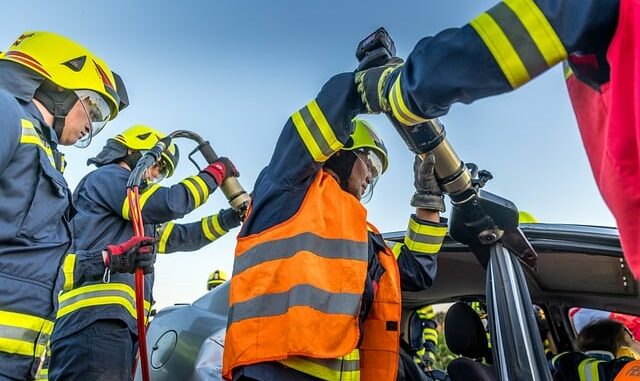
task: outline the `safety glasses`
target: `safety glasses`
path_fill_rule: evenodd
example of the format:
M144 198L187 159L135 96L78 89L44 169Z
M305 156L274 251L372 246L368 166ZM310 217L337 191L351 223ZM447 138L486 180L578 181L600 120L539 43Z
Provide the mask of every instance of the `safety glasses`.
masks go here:
M87 147L91 141L92 137L98 134L105 126L109 120L111 111L109 106L105 99L102 96L95 92L90 90L76 90L75 92L91 124L91 131L76 142L74 146L81 148Z
M356 153L359 160L361 160L368 170L371 178L371 180L367 188L363 194L360 201L363 203L367 203L371 200L375 186L377 183L383 167L382 162L380 158L374 151L370 150L357 150Z
M159 174L156 176L149 176L150 178L149 182L154 183L158 183L167 177L170 171L169 165L168 165L164 159L159 159L153 166L148 169L148 171L156 170Z

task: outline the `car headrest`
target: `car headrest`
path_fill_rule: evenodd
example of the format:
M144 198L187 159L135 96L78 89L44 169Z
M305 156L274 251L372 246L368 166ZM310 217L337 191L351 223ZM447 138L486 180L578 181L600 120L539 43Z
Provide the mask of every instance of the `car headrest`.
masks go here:
M487 357L488 353L488 343L485 329L481 320L477 313L468 305L462 302L457 302L450 307L445 317L444 329L445 333L445 338L448 348L455 354L475 359Z

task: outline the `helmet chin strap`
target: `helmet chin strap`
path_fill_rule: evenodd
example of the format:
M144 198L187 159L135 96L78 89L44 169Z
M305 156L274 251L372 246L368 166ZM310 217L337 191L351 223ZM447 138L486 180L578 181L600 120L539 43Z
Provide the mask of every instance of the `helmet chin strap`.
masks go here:
M49 81L43 81L42 85L35 91L34 98L36 99L46 108L48 112L52 114L54 119L52 127L57 135L58 140L61 138L65 123L65 118L78 100L77 94L70 90L59 90L58 86Z
M358 157L354 151L343 150L338 153L340 154L335 154L329 158L324 165L327 168L332 170L339 177L340 181L340 185L343 190L347 191L348 181L352 171L355 163Z

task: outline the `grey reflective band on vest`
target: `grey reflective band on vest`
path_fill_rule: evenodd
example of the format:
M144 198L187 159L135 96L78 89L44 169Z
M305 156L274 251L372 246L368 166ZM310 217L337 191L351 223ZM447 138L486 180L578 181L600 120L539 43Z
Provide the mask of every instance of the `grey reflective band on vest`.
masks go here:
M48 342L49 335L44 332L35 331L27 328L23 328L12 326L0 325L0 339L8 339L21 341L34 344L34 350L36 341L41 342ZM40 335L40 340L37 339Z
M443 241L443 237L428 235L421 234L414 231L410 229L408 229L406 235L408 238L415 242L423 243L428 244L439 244Z
M341 314L355 316L359 313L361 294L343 293L332 293L307 284L296 286L285 292L280 293L268 294L255 297L244 302L238 303L232 306L229 315L231 318L230 322L236 322L247 319L281 315L287 312L289 308L297 306L306 306L327 314Z
M351 372L360 370L360 360L332 359L319 359L306 357L302 357L303 360L315 363L321 366L332 370L338 372Z
M259 244L248 250L243 254L235 258L234 267L234 275L238 275L247 269L265 262L280 259L290 258L300 251L306 251L318 256L325 258L336 259L347 259L367 262L368 256L368 242L359 242L350 240L338 239L330 239L324 238L309 232L305 232L289 238L270 241Z
M520 20L510 7L501 2L485 12L488 13L501 28L520 58L531 78L536 76L549 68L549 67L538 47Z
M309 132L318 146L321 152L327 157L331 156L335 151L329 145L326 139L323 135L318 125L311 114L307 105L299 111L299 112Z

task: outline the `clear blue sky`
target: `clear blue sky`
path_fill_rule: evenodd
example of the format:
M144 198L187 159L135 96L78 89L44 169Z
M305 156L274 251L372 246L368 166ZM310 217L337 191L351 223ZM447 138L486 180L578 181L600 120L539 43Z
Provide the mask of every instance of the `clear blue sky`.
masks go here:
M241 182L250 190L259 171L269 159L280 130L289 114L309 101L331 75L355 68L354 50L357 42L379 26L385 26L394 38L400 55L405 57L421 37L433 34L444 28L460 26L495 3L487 0L409 1L328 1L316 2L275 0L167 1L106 1L19 1L3 8L3 27L0 33L0 49L5 48L25 30L51 30L79 41L107 61L126 81L132 105L105 128L88 149L64 148L69 164L66 177L73 188L88 170L86 159L99 151L107 138L136 123L145 123L167 132L177 129L192 129L211 141L219 154L231 157L241 171ZM518 91L467 105L455 105L443 120L448 130L448 137L463 160L476 163L495 174L487 189L508 198L543 221L606 225L615 224L595 187L563 82L561 68L554 68ZM231 273L235 232L198 252L162 256L158 259L154 294L160 307L179 302L190 302L205 291L206 276L218 266ZM411 209L407 203L412 193L412 157L385 118L378 116L370 118L387 144L391 155L388 173L379 181L373 200L367 205L370 219L383 231L404 230ZM206 204L183 220L193 222L226 206L219 193ZM174 183L194 172L192 164L185 159L192 146L181 141L183 157L176 175L166 183Z

